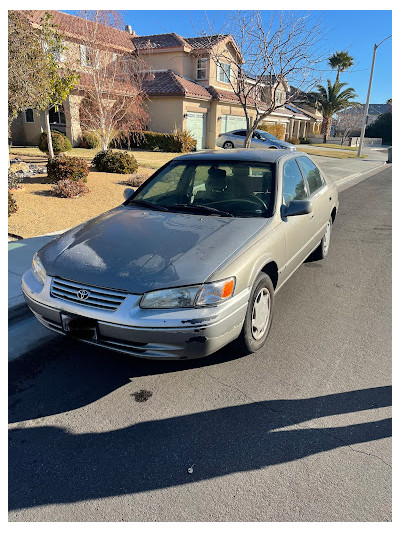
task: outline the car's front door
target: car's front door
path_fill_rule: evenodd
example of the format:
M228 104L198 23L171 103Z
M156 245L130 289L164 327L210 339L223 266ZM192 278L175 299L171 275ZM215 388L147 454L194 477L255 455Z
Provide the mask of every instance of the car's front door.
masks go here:
M286 217L282 217L285 238L286 252L286 261L282 273L282 278L287 278L308 256L311 252L313 248L315 230L314 221L314 210L308 214ZM286 161L283 166L282 173L282 204L288 206L292 200L304 200L308 199L308 191L303 176L297 163L295 157Z
M314 207L314 221L315 243L318 243L322 238L325 231L326 225L329 220L332 209L332 196L329 195L327 186L319 170L313 162L307 156L302 156L297 158L298 163L308 186L310 197Z

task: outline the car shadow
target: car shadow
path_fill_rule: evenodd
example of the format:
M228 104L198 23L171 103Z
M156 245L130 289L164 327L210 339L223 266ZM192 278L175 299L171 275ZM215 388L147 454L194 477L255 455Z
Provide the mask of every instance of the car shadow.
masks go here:
M174 360L167 361L142 359L79 342L67 337L59 337L45 345L9 363L9 423L39 418L73 410L89 404L130 382L135 377L174 372L220 364L240 358L233 345L228 345L208 357L184 361Z
M239 472L248 472L299 459L338 448L391 437L391 418L326 428L327 421L310 422L317 418L381 408L391 405L391 386L352 391L305 399L262 401L162 419L136 423L120 429L101 432L74 433L56 425L13 429L10 433L9 446L9 505L12 510L38 506L59 504L124 495L190 484Z

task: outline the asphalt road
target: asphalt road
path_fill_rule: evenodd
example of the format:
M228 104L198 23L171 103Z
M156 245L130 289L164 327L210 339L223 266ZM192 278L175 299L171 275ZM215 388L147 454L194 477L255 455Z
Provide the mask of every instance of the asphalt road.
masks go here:
M391 167L387 169L340 194L340 209L334 225L330 253L326 261L305 263L277 295L275 316L267 346L255 355L239 358L229 346L209 358L188 362L157 362L138 360L61 338L10 364L9 521L391 521Z

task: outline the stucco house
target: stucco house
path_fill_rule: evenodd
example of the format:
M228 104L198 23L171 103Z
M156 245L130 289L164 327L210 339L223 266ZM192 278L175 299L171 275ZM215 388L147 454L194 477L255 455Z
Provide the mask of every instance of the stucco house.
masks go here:
M214 148L216 139L220 133L234 129L247 127L244 112L227 78L240 53L231 35L220 36L183 38L175 33L143 36L137 36L128 25L124 31L103 26L98 35L99 48L109 49L113 54L138 53L146 62L146 75L143 85L147 95L148 119L147 129L158 132L171 132L176 128L189 130L197 140L197 149ZM82 132L79 117L79 107L84 94L85 74L90 66L87 62L87 51L82 41L83 27L84 22L81 18L58 11L51 11L54 21L58 26L66 45L66 56L59 58L60 62L74 58L77 70L82 72L80 83L71 93L60 111L53 110L50 115L51 127L65 133L75 147L80 143ZM285 124L286 137L305 137L317 120L310 112L295 105L284 105L268 116L265 122ZM44 115L27 108L12 124L12 142L17 145L34 145L44 127ZM222 68L212 60L214 46L222 49L226 57L231 56L236 60ZM286 95L290 89L289 85L281 83L276 89L276 97L280 103L286 102ZM45 13L41 11L32 11L32 24L38 24ZM271 92L266 82L262 92L267 103ZM249 116L254 119L255 110L250 109ZM249 76L248 83L253 83Z

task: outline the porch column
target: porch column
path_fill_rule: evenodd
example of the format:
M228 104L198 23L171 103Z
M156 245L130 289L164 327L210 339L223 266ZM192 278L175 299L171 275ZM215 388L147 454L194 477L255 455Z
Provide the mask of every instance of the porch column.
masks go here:
M83 96L75 95L70 95L63 104L66 120L66 135L69 140L73 146L78 146L81 138L82 133L80 124L79 109L80 104Z
M295 121L294 133L294 137L299 138L300 126L300 121Z

